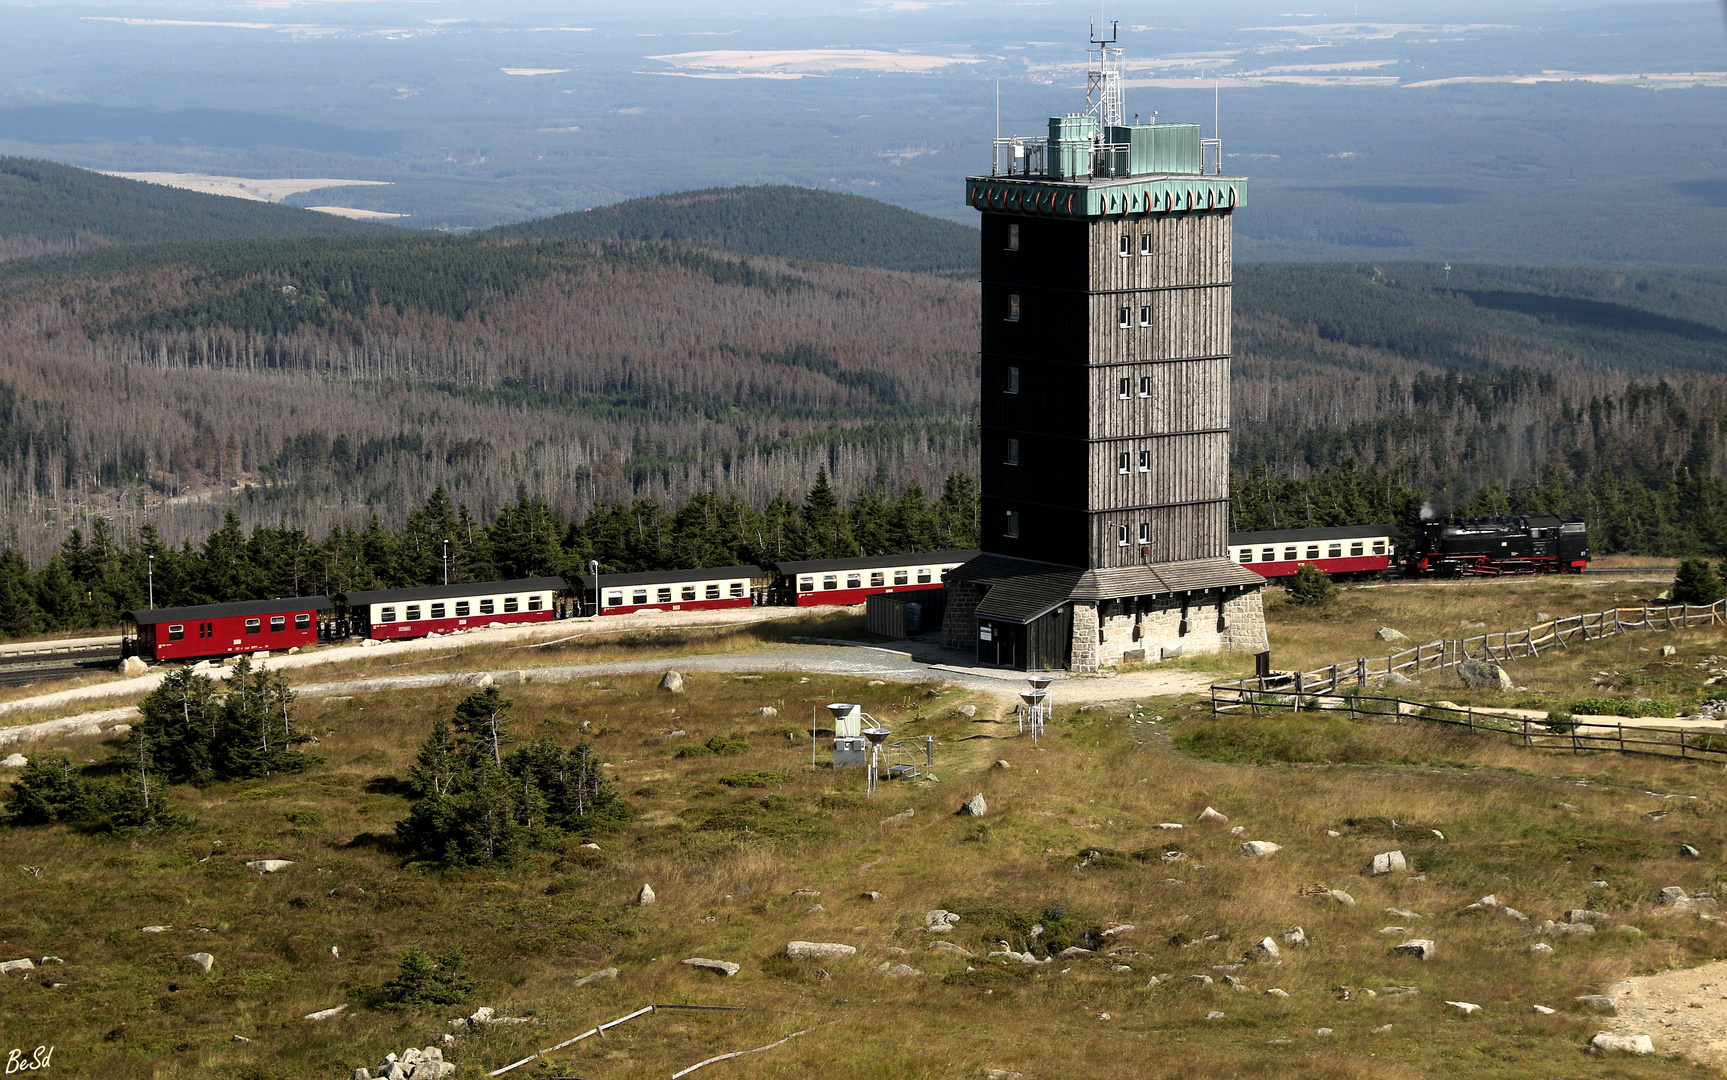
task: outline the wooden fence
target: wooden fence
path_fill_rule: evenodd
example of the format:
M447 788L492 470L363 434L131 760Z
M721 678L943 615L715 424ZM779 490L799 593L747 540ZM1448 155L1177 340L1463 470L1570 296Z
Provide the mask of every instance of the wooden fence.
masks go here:
M1348 711L1350 718L1377 717L1396 724L1412 720L1444 724L1483 734L1500 735L1529 748L1577 751L1606 751L1727 764L1727 736L1720 732L1642 727L1590 722L1589 717L1575 717L1569 722L1550 723L1546 721L1501 715L1488 710L1425 703L1363 694L1301 694L1239 689L1235 684L1220 684L1211 688L1214 713L1317 710Z
M1486 634L1463 639L1442 639L1383 657L1360 659L1304 672L1280 673L1213 686L1214 703L1218 701L1218 690L1233 690L1243 694L1270 691L1303 695L1340 693L1344 687L1365 688L1369 681L1395 673L1408 675L1454 667L1467 659L1496 663L1537 656L1554 649L1634 631L1665 631L1703 625L1727 625L1727 599L1710 605L1678 605L1616 609L1554 620L1523 630Z

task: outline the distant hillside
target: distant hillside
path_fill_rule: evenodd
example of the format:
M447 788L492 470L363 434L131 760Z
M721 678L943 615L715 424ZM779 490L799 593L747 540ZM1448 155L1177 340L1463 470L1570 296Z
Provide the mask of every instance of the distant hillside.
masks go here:
M865 197L791 186L757 186L709 189L649 197L497 228L490 235L555 239L623 239L677 242L743 254L773 256L862 267L962 276L976 273L979 237L975 229Z
M235 238L358 235L400 231L394 227L352 221L331 215L274 204L194 192L110 176L49 161L0 156L0 259L99 245Z

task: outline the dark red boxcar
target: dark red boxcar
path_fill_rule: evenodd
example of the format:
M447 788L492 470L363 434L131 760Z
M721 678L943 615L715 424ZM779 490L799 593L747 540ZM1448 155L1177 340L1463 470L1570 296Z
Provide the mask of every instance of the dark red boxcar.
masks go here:
M355 592L339 595L368 637L376 640L413 638L492 626L550 621L555 618L554 597L568 586L562 577L540 578Z
M126 613L126 618L136 625L137 654L158 661L196 659L312 645L318 641L318 613L332 607L329 596L314 596L173 608L137 610Z

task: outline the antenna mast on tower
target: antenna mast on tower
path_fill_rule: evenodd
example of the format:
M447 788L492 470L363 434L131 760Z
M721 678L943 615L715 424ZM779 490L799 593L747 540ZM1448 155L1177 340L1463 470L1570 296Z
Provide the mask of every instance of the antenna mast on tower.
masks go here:
M1096 118L1096 137L1104 138L1109 127L1122 125L1124 121L1121 64L1123 50L1117 46L1119 22L1111 22L1110 38L1100 40L1096 25L1091 26L1087 97L1087 112Z

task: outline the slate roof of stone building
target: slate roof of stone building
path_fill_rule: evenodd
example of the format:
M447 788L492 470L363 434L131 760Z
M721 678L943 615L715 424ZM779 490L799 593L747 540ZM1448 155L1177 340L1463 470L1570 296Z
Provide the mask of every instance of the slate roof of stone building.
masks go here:
M1213 589L1259 588L1265 579L1225 558L1095 570L1086 570L986 553L949 572L949 583L971 582L988 587L975 612L978 617L1027 625L1069 600L1097 600L1133 596L1153 596Z
M1151 596L1222 588L1263 586L1264 578L1226 558L1196 560L1102 569L1087 571L1079 582L1071 598L1083 600L1109 599L1130 596Z

